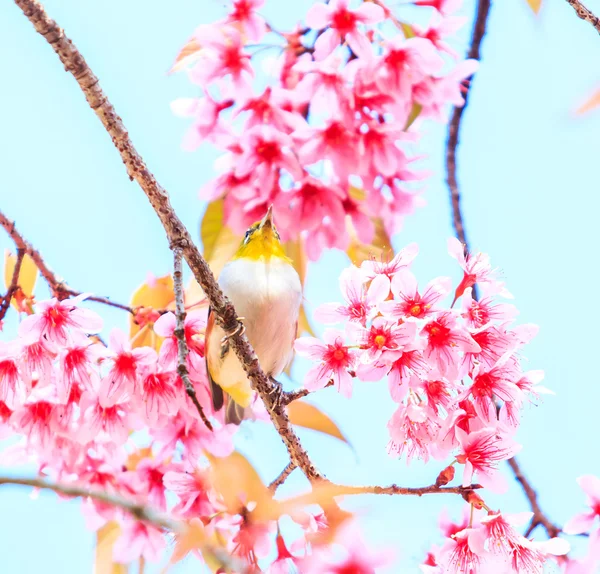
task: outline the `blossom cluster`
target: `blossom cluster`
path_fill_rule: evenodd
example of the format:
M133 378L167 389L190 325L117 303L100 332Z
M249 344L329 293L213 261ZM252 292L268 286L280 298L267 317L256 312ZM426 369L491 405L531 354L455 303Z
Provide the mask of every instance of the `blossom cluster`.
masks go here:
M194 118L183 142L184 149L193 150L206 140L225 152L218 162L221 174L204 188L200 197L210 200L224 197L224 222L240 235L273 203L283 240L304 237L308 256L315 261L325 248L347 249L351 236L346 222L351 220L354 236L369 245L374 238L374 217L382 222L389 236L398 230L404 217L423 201L407 183L425 178L427 174L415 170L410 164L420 157L410 156L407 146L418 140L418 132L408 128L426 117L443 121L449 105L462 105L462 82L474 72L476 62L459 60L446 41L465 20L454 15L461 2L416 0L414 4L430 12L429 24L422 28L399 21L381 0L358 3L354 8L349 0L314 3L305 17L306 26L287 33L275 32L258 13L265 0L235 0L226 19L199 27L183 53L193 53L179 63L188 69L189 80L203 90L203 98L181 98L172 103L174 113ZM272 66L268 85L258 79L258 60L252 46L280 40L282 53Z
M542 371L522 371L520 356L522 348L538 332L534 325L513 325L518 310L500 298L510 296L485 254L465 254L459 240L449 239L449 254L462 266L463 278L453 292L450 277L437 277L420 289L410 267L418 251L416 243L405 247L390 262L366 261L360 267L352 266L343 271L340 282L344 303L327 303L316 310L315 318L323 324L343 323L344 329L325 329L323 340L305 336L296 341L296 351L316 362L306 375L305 386L312 391L332 383L344 395L351 397L354 378L366 382L379 381L387 376L390 397L398 406L388 423L390 438L388 449L391 456L417 457L427 462L431 458L451 464L440 475L444 485L454 477L454 467L462 467L462 486L477 482L492 490L501 491L507 486L497 468L498 463L511 457L521 448L514 438L523 405L547 390L539 384L543 377ZM505 564L507 572L540 572L547 553L564 554L566 542L558 540L546 547L530 541L512 530L509 518L490 511L478 497L472 504L489 511L481 526L455 532L443 557L445 569L430 572L473 572L502 571L499 564ZM450 308L442 303L448 294L453 298ZM473 298L473 288L481 290L481 298Z

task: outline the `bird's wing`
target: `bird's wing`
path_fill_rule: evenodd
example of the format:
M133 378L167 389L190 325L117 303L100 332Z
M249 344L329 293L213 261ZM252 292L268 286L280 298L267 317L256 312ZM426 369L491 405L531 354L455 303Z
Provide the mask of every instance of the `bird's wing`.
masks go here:
M210 389L212 400L213 410L218 411L223 407L224 401L224 396L223 391L219 385L212 378L208 365L208 353L205 353L205 357L207 374L210 385ZM211 307L209 307L208 314L207 324L205 332L205 340L207 346L209 343L210 335L215 323L215 319Z

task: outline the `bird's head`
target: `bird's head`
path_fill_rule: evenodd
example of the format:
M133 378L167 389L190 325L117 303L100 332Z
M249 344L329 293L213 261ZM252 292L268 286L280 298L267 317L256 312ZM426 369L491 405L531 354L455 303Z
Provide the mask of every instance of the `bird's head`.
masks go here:
M248 228L243 241L233 259L239 259L244 258L252 260L269 260L273 258L286 261L290 261L286 255L278 233L273 222L273 209L271 205L265 215L260 221L256 222Z

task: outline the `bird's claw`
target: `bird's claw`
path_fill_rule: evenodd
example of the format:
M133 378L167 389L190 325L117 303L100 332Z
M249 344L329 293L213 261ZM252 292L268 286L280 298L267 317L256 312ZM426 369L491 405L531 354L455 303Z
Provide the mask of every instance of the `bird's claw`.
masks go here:
M278 408L284 404L282 399L283 399L285 394L282 383L278 381L273 377L269 377L270 382L272 383L272 387L270 391L269 390L269 395L273 396L272 410Z
M228 348L229 339L237 335L244 335L246 328L243 323L244 317L238 317L238 323L236 327L233 331L227 333L222 337L221 342L221 347L227 346Z

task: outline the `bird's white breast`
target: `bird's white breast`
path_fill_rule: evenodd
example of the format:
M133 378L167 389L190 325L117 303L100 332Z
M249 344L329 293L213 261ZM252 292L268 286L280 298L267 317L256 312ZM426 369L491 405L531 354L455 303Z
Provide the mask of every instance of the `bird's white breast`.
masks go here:
M243 317L246 335L256 352L261 366L266 373L276 376L282 372L290 359L302 296L300 279L292 264L274 258L267 262L239 258L227 264L220 274L219 283L225 294L231 299L239 316ZM225 361L224 370L232 377L246 377L234 354L230 353Z

